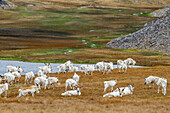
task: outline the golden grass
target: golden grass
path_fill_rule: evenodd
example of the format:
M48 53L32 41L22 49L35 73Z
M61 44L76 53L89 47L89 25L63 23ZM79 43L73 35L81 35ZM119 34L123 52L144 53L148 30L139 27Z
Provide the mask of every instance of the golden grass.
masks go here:
M169 72L170 74L170 66L159 66L155 67L131 68L127 69L127 73L118 73L118 69L113 70L112 74L104 75L98 72L94 72L93 76L86 76L80 72L77 73L81 76L79 83L83 88L81 89L82 95L80 96L65 97L61 96L65 89L65 80L73 77L73 73L60 74L54 73L49 76L55 76L59 78L60 86L57 85L55 89L46 90L42 89L39 94L36 94L35 97L28 96L20 98L15 98L18 94L18 90L21 86L25 87L24 83L24 79L23 75L21 80L22 84L17 82L15 85L9 87L8 96L6 99L2 97L0 99L1 113L8 113L12 112L16 113L21 112L26 113L31 112L35 113L44 112L50 112L48 113L57 112L81 112L85 113L88 112L92 113L99 112L125 112L129 113L134 112L138 113L149 112L155 112L160 113L164 112L166 113L170 112L169 105L170 99L170 87L167 88L167 95L165 96L162 94L157 94L157 86L153 89L149 89L147 85L144 85L144 78L150 75L162 77L166 78L170 82ZM103 92L104 87L103 82L109 80L115 80L115 79L119 82L114 88L127 86L127 83L131 84L135 84L134 94L122 97L104 98L102 97L104 93ZM106 92L110 92L110 88L108 88ZM169 86L169 82L168 85Z
M170 61L169 57L163 56L165 57L160 57L144 56L143 57L142 52L131 52L115 51L110 49L106 49L98 48L100 49L94 48L96 49L90 48L87 48L83 49L78 49L80 50L72 53L64 54L49 55L29 56L27 57L28 61L37 60L54 60L59 61L66 60L70 60L74 62L81 62L81 61L90 63L94 62L105 61L111 61L115 63L116 65L117 60L121 59L124 60L130 57L136 60L138 66L139 65L148 65L152 66L157 65L170 65Z
M91 6L89 5L96 6L104 6L121 7L149 7L147 8L156 7L160 7L167 6L168 3L170 3L166 0L138 0L138 2L136 2L133 0L82 0L84 1L80 0L63 0L65 1L57 0L47 0L49 1L43 0L27 0L25 1L30 1L44 3L48 3L57 5L61 7L61 6L64 7L69 7L86 6Z

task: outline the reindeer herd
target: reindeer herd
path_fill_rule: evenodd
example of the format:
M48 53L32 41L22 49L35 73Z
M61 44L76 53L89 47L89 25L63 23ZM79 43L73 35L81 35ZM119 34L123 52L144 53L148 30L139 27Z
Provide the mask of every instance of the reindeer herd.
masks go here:
M80 91L82 87L79 87L79 80L81 76L75 73L79 71L79 67L80 68L82 72L86 75L93 75L94 70L97 70L103 74L113 73L112 72L113 68L114 69L112 61L108 63L103 61L102 62L98 62L96 65L92 65L84 64L80 66L81 67L75 66L70 60L62 64L57 67L58 73L58 74L63 73L70 72L74 72L73 78L70 78L66 80L65 85L65 92L60 95L64 96L81 95L81 91ZM25 74L25 84L35 84L29 87L23 87L18 90L20 94L16 97L27 96L30 92L34 98L34 93L39 93L41 88L43 87L44 89L49 88L50 85L53 85L53 89L55 88L55 84L58 83L59 86L60 84L58 78L59 77L50 77L49 73L51 73L52 69L52 67L49 62L47 65L45 62L45 66L38 67L38 71L37 74L39 76L35 78L35 74L32 71ZM0 77L0 82L4 82L4 84L0 84L0 96L4 91L5 95L4 97L8 96L7 95L7 91L9 86L15 83L21 79L21 74L24 70L20 67L14 66L7 66L7 73L6 73L2 76L1 74ZM111 87L111 92L108 93L103 95L103 97L121 97L125 95L133 94L134 86L134 84L130 85L129 86L129 83L127 87L119 87L114 90L113 91L113 87L117 84L117 80L111 80L109 81L104 81L104 92L106 92L107 88ZM162 93L166 96L167 79L154 76L150 76L144 79L144 84L148 84L149 88L151 88L150 86L151 82L153 88L155 82L158 86L158 94L159 92L160 87L162 87ZM125 60L117 60L117 68L119 68L119 73L122 69L122 72L126 72L129 66L133 67L136 63L136 61L131 58L129 58ZM67 91L68 85L72 90Z

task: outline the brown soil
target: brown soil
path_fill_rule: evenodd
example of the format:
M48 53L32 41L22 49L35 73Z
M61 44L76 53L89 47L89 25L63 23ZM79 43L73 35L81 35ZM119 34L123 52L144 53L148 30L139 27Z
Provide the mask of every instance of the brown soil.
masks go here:
M81 89L82 95L78 96L65 97L61 96L65 89L65 80L72 77L74 73L58 74L54 73L49 76L55 76L59 78L60 85L56 85L56 87L53 91L52 86L50 90L46 90L42 89L39 94L36 94L35 97L28 96L20 98L15 98L18 94L18 90L21 86L26 87L24 84L24 77L22 77L22 83L17 83L9 87L8 96L7 98L3 98L3 94L0 99L1 113L20 113L18 112L26 113L30 112L35 113L43 112L41 113L50 112L48 113L55 112L114 112L123 112L132 113L130 112L140 113L147 112L166 113L170 112L169 106L170 100L170 87L167 88L167 95L159 94L157 92L157 86L153 89L149 89L147 85L144 85L144 78L150 75L162 77L166 78L170 82L170 66L159 66L155 67L131 68L127 69L127 73L118 73L118 69L114 69L112 73L113 74L103 75L99 72L94 72L93 76L86 76L80 72L78 73L81 77L79 83L79 85L84 87ZM127 86L127 83L135 85L134 94L122 97L122 98L118 97L108 98L103 98L103 88L104 90L103 82L108 80L117 80L118 84L114 88ZM110 92L111 88L107 88L107 92ZM168 85L169 86L169 82Z

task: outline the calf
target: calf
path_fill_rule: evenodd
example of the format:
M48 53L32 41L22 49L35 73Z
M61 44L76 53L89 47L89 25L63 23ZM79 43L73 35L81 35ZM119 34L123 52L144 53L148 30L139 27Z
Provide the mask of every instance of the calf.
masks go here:
M71 79L67 79L66 82L65 91L67 91L67 87L69 86L72 90L73 88L78 86L78 84L75 80Z
M94 65L90 65L86 67L85 70L85 75L88 74L88 76L90 72L90 75L92 75L94 70L95 70L95 69Z
M48 64L44 63L44 64L46 65L44 66L39 67L39 70L42 70L44 73L49 75L50 72L51 74L52 68L49 62Z
M32 81L35 76L33 72L32 71L25 74L25 84L29 82L27 81L31 79L30 83L32 83Z
M37 93L39 93L40 89L41 88L36 87L38 86L33 85L32 86L19 89L19 95L16 97L19 97L28 95L28 93L31 93L32 95L33 98L34 96L35 91Z
M5 97L6 99L7 95L8 85L8 83L4 83L6 84L0 84L0 97L2 93L5 92L4 98Z
M99 72L103 70L104 66L104 62L102 61L103 62L99 62L96 64L96 68L100 71Z
M167 79L163 78L159 78L158 82L156 83L158 86L158 94L159 92L160 87L162 87L162 92L165 96L166 95L166 91L167 83Z
M40 70L39 69L37 75L40 77L46 75L44 71Z
M68 96L77 95L81 95L80 89L83 87L80 87L75 90L73 90L67 91L61 94L63 96Z
M104 87L104 93L108 87L111 87L111 91L113 91L113 85L114 87L117 83L117 80L113 80L109 81L104 81L104 85L105 89Z
M124 62L121 60L117 60L117 68L119 68L119 66Z
M103 74L107 73L108 75L109 72L112 73L111 70L115 69L113 67L113 63L111 62L109 63L104 63Z
M12 73L15 77L16 78L18 78L18 83L21 77L21 75L17 70L16 72L12 72ZM15 80L16 83L16 79Z
M88 67L87 64L83 64L85 65L81 65L80 67L82 71L82 73L85 73L85 69Z
M126 72L127 70L127 66L123 61L122 65L121 63L119 67L119 73L121 68L123 72Z
M44 87L45 90L48 84L48 79L47 79L44 77L37 77L36 79L35 77L34 84L40 87L42 84Z
M18 67L16 66L7 66L7 72L13 72L18 71Z
M15 76L11 73L7 72L9 73L5 73L4 76L4 80L8 80L6 81L12 85L14 80L15 80Z
M48 77L48 88L49 90L49 85L52 85L53 83L53 90L55 87L55 83L58 83L58 78L54 77Z
M58 74L62 73L61 72L65 73L66 72L66 68L65 64L60 64L62 65L57 66Z

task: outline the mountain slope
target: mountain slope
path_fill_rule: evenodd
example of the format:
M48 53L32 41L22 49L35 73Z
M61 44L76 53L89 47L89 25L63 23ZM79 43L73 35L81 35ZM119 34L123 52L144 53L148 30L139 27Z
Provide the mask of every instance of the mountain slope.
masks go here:
M162 52L165 54L169 55L170 53L170 37L169 33L170 19L170 15L168 15L163 17L157 18L157 19L145 24L143 28L138 31L116 39L114 39L111 41L107 43L107 47L117 48L130 49L139 49L144 50L144 49L153 51L157 51Z

